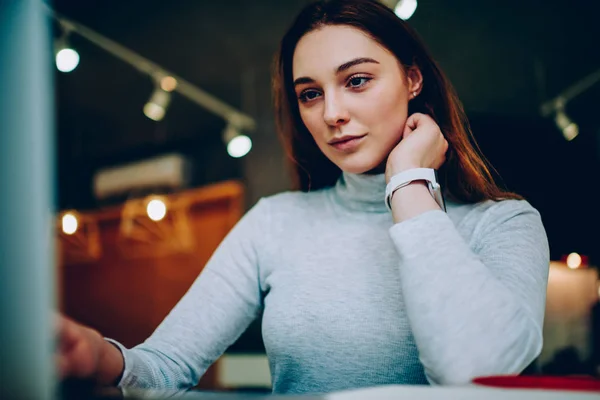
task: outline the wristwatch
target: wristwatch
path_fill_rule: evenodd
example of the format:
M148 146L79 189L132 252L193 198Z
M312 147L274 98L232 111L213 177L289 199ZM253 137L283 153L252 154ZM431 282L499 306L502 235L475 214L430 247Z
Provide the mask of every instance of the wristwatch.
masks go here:
M446 212L446 207L441 187L438 182L437 171L429 168L417 168L404 171L392 176L386 187L385 203L389 211L391 211L391 200L394 192L406 186L415 181L426 181L431 194L441 209Z

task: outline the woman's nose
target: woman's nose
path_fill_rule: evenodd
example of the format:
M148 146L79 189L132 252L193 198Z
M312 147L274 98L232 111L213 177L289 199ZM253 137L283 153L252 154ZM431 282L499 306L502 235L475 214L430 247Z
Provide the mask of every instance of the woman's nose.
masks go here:
M349 119L349 115L347 110L344 106L343 103L339 97L333 94L325 95L325 99L324 120L328 126L334 127L345 124Z

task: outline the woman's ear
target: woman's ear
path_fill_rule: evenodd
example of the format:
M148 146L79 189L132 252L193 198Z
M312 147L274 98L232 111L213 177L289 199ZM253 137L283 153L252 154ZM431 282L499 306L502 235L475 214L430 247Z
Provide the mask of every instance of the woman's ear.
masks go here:
M417 66L412 66L407 69L406 73L408 86L411 97L415 97L419 94L422 89L423 83L423 78L422 74L420 70Z

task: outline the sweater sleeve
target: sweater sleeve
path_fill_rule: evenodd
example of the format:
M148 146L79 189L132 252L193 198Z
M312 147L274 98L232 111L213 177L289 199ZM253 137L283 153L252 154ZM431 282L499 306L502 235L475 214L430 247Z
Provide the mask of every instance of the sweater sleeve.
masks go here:
M186 389L195 385L206 370L245 330L260 312L262 305L262 296L259 281L258 267L261 244L266 239L264 226L268 218L266 202L262 200L245 215L220 244L203 270L187 292L155 331L144 343L129 350L113 340L107 339L121 349L126 365L118 387L168 389Z
M538 356L542 347L542 331L549 264L549 250L546 235L538 212L525 201L506 200L496 203L486 210L476 224L470 246L463 238L446 213L437 210L424 213L390 228L390 234L400 256L400 272L404 299L410 324L428 380L433 384L464 384L479 376L501 374L518 374Z

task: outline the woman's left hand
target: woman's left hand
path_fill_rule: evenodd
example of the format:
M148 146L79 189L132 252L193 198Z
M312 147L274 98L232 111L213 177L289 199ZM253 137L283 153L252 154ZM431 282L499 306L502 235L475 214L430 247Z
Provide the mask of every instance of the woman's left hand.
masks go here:
M444 162L446 158L445 155L448 148L448 143L444 137L439 126L430 116L420 113L415 113L408 117L405 125L401 141L392 151L388 157L386 167L386 180L388 183L392 176L406 170L416 168L427 168L438 169Z

